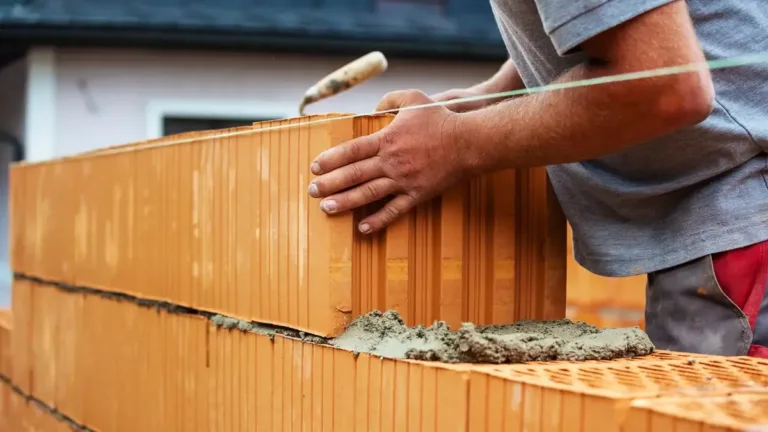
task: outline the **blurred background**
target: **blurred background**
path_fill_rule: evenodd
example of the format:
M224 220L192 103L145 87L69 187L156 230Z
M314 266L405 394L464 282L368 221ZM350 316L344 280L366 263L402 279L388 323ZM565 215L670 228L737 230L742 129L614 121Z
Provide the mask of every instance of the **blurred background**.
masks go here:
M381 50L390 62L385 74L337 96L310 106L307 113L371 111L386 92L402 89L419 89L429 94L453 88L468 87L491 76L508 56L487 0L0 0L0 305L9 305L11 276L8 261L8 163L20 160L39 160L187 131L235 127L256 121L298 116L298 105L306 89L328 73L369 51ZM610 279L592 275L569 258L568 277L568 317L603 326L642 325L645 277Z

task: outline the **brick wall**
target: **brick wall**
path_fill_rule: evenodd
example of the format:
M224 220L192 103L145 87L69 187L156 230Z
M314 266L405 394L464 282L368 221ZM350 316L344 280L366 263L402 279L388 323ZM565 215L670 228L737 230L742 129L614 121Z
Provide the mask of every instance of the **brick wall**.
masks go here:
M311 156L341 141L382 128L391 117L370 117L268 130L264 128L326 118L315 116L230 130L230 136L214 138L215 132L195 133L98 151L78 157L12 168L12 263L15 273L11 311L0 312L0 430L198 431L565 431L680 430L677 425L711 425L745 431L762 421L768 385L768 361L748 358L727 358L659 352L647 357L606 362L558 362L511 365L456 365L377 358L287 336L219 326L213 313L332 335L354 316L374 308L397 308L412 325L438 319L484 323L507 322L522 318L559 318L565 314L565 225L542 170L503 172L462 185L416 210L382 234L369 238L354 234L355 214L327 217L305 193ZM708 420L690 407L701 407L719 413Z
M707 404L723 405L716 418L745 428L763 419L765 410L728 418L727 404L758 408L768 402L764 390L768 382L768 361L750 358L729 358L661 352L643 358L606 361L533 363L513 365L450 365L438 363L384 359L278 335L271 336L218 327L210 318L93 293L71 292L53 285L17 279L14 292L28 292L31 301L12 305L20 315L41 317L24 322L14 317L14 341L22 328L27 338L14 345L12 384L35 399L27 402L6 383L3 388L5 420L42 425L41 412L58 420L34 430L49 431L72 423L100 431L141 430L184 431L286 431L290 430L357 431L596 431L646 430L632 420L648 411L703 422L689 407L708 398L716 398ZM680 430L659 426L654 432ZM652 402L663 397L663 405Z

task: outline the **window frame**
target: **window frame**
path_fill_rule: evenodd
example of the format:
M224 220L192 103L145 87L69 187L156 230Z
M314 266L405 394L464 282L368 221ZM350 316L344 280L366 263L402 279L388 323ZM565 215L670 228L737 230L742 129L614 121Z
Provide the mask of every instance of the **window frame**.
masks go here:
M194 119L198 118L218 120L246 120L264 118L290 118L298 116L298 105L290 107L283 103L248 100L183 99L157 99L149 101L146 107L146 139L154 139L164 136L164 121L166 117Z

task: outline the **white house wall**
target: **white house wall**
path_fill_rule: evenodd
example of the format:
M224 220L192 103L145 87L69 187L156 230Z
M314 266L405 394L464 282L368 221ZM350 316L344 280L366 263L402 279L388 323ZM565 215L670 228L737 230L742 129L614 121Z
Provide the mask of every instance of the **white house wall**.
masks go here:
M0 70L0 129L24 142L24 115L26 80L27 71L26 59L22 58ZM0 148L0 306L7 306L10 302L10 296L11 274L9 262L8 235L8 170L12 157L12 148L4 144Z
M354 58L301 55L248 53L161 51L130 49L57 49L56 54L56 90L55 152L57 156L75 153L100 147L146 139L157 130L157 113L165 109L187 111L191 114L225 116L230 112L247 111L249 115L297 115L298 104L305 90L319 79ZM451 88L467 86L489 77L499 66L491 63L439 62L389 59L389 68L384 74L342 94L309 106L306 112L366 112L372 110L383 95L392 90L415 88L431 93Z

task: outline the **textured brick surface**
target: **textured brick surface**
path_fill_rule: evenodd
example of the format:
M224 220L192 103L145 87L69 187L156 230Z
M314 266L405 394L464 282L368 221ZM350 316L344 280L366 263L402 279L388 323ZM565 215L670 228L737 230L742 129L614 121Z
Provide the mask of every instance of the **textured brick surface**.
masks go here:
M7 432L72 432L73 430L70 425L58 419L35 403L27 401L24 397L13 391L8 384L0 382L0 431Z
M635 399L674 396L694 398L711 395L723 395L735 392L751 393L764 391L768 384L768 361L754 358L705 356L676 359L674 353L662 359L639 359L589 364L550 364L486 367L480 372L473 372L470 387L476 393L469 395L472 400L485 396L494 402L487 405L498 409L478 406L470 414L472 431L494 430L498 424L517 425L507 430L527 430L619 431L624 422L630 402ZM672 431L676 429L653 429L661 431Z
M668 398L652 400L637 400L632 403L625 425L621 430L624 432L680 431L733 432L768 432L768 394L741 394L722 397L700 398Z
M726 358L663 352L644 358L615 361L577 363L562 362L515 365L456 365L383 359L279 336L273 337L217 328L201 316L173 314L91 294L69 293L47 285L16 281L13 292L29 291L32 301L27 307L49 318L28 324L27 338L13 346L35 354L26 367L32 380L31 394L79 422L99 431L161 430L166 431L286 431L290 430L367 431L619 431L633 399L718 396L734 393L755 393L768 384L768 361L746 358ZM52 334L58 335L50 346L44 341ZM653 429L662 432L675 429Z
M385 126L393 116L377 116L302 125L333 115L296 118L230 130L241 135L212 138L223 131L208 131L99 150L74 158L12 167L11 180L12 266L14 271L45 279L163 300L251 320L288 326L322 335L336 335L353 316L375 309L398 309L410 324L428 324L440 318L457 327L462 320L483 324L511 322L521 318L559 318L565 315L565 223L543 169L501 172L460 185L409 213L385 232L369 237L356 234L355 223L371 208L330 217L321 212L317 201L308 197L309 164L316 154L352 137L371 133ZM170 139L187 141L168 146ZM289 127L259 131L276 125Z
M35 291L29 282L14 280L12 290L12 320L13 318L11 341L12 362L10 377L16 385L28 394L31 393L32 358L31 351L33 324L32 320L33 310L32 296Z
M12 372L11 367L11 350L12 348L11 343L13 318L10 309L0 309L0 375L6 377L10 377Z

